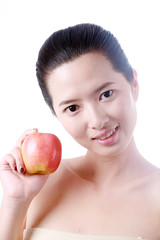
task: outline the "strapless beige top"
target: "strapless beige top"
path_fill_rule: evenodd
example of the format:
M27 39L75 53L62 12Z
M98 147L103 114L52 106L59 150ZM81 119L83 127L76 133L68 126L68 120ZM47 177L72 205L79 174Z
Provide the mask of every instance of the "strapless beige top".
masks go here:
M36 228L28 228L24 230L23 239L24 240L146 240L141 237L137 236L133 237L129 236L106 236L90 235L73 233L58 231L50 229Z

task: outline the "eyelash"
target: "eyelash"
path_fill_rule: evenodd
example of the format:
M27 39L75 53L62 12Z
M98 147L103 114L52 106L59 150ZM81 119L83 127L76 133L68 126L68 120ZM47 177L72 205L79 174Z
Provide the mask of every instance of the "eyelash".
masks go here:
M104 101L109 98L110 98L113 93L113 90L108 90L104 92L100 95L99 99L100 101ZM65 107L65 111L67 111L71 113L74 113L78 111L79 110L79 106L75 104L71 105L66 108ZM106 94L108 95L104 97L106 98L102 99L103 94L104 95Z
M69 112L72 113L76 112L79 108L79 106L77 105L71 105L69 106L64 110Z
M99 100L102 101L107 99L110 98L113 93L113 90L108 90L104 92L100 95ZM102 99L103 94L104 95L106 94L108 95L104 97L106 98Z

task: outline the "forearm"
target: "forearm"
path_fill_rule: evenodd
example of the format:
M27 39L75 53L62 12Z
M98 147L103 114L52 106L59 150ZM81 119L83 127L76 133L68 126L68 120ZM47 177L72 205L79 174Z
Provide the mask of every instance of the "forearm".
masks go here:
M23 227L27 211L28 207L29 207L29 203L18 202L9 200L5 201L3 200L1 205L0 212L0 240L22 240L22 235Z

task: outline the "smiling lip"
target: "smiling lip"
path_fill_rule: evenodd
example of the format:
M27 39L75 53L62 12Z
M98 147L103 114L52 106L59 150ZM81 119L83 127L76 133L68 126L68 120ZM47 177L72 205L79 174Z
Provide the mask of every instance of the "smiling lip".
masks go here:
M117 127L110 129L109 129L102 133L94 137L93 140L96 140L94 139L99 140L103 140L107 138L108 138L114 134L114 132L118 129L118 125Z
M103 145L109 145L114 143L116 139L117 133L116 135L118 128L118 126L115 127L110 129L109 129L98 135L93 138L93 140L95 140L99 143Z

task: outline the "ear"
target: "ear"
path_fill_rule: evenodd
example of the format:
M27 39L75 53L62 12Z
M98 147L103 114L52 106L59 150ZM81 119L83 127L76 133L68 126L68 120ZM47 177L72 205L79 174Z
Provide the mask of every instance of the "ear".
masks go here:
M133 74L134 78L132 82L131 83L132 90L133 96L135 100L136 101L137 101L139 93L139 86L137 78L137 73L135 69L133 69Z

